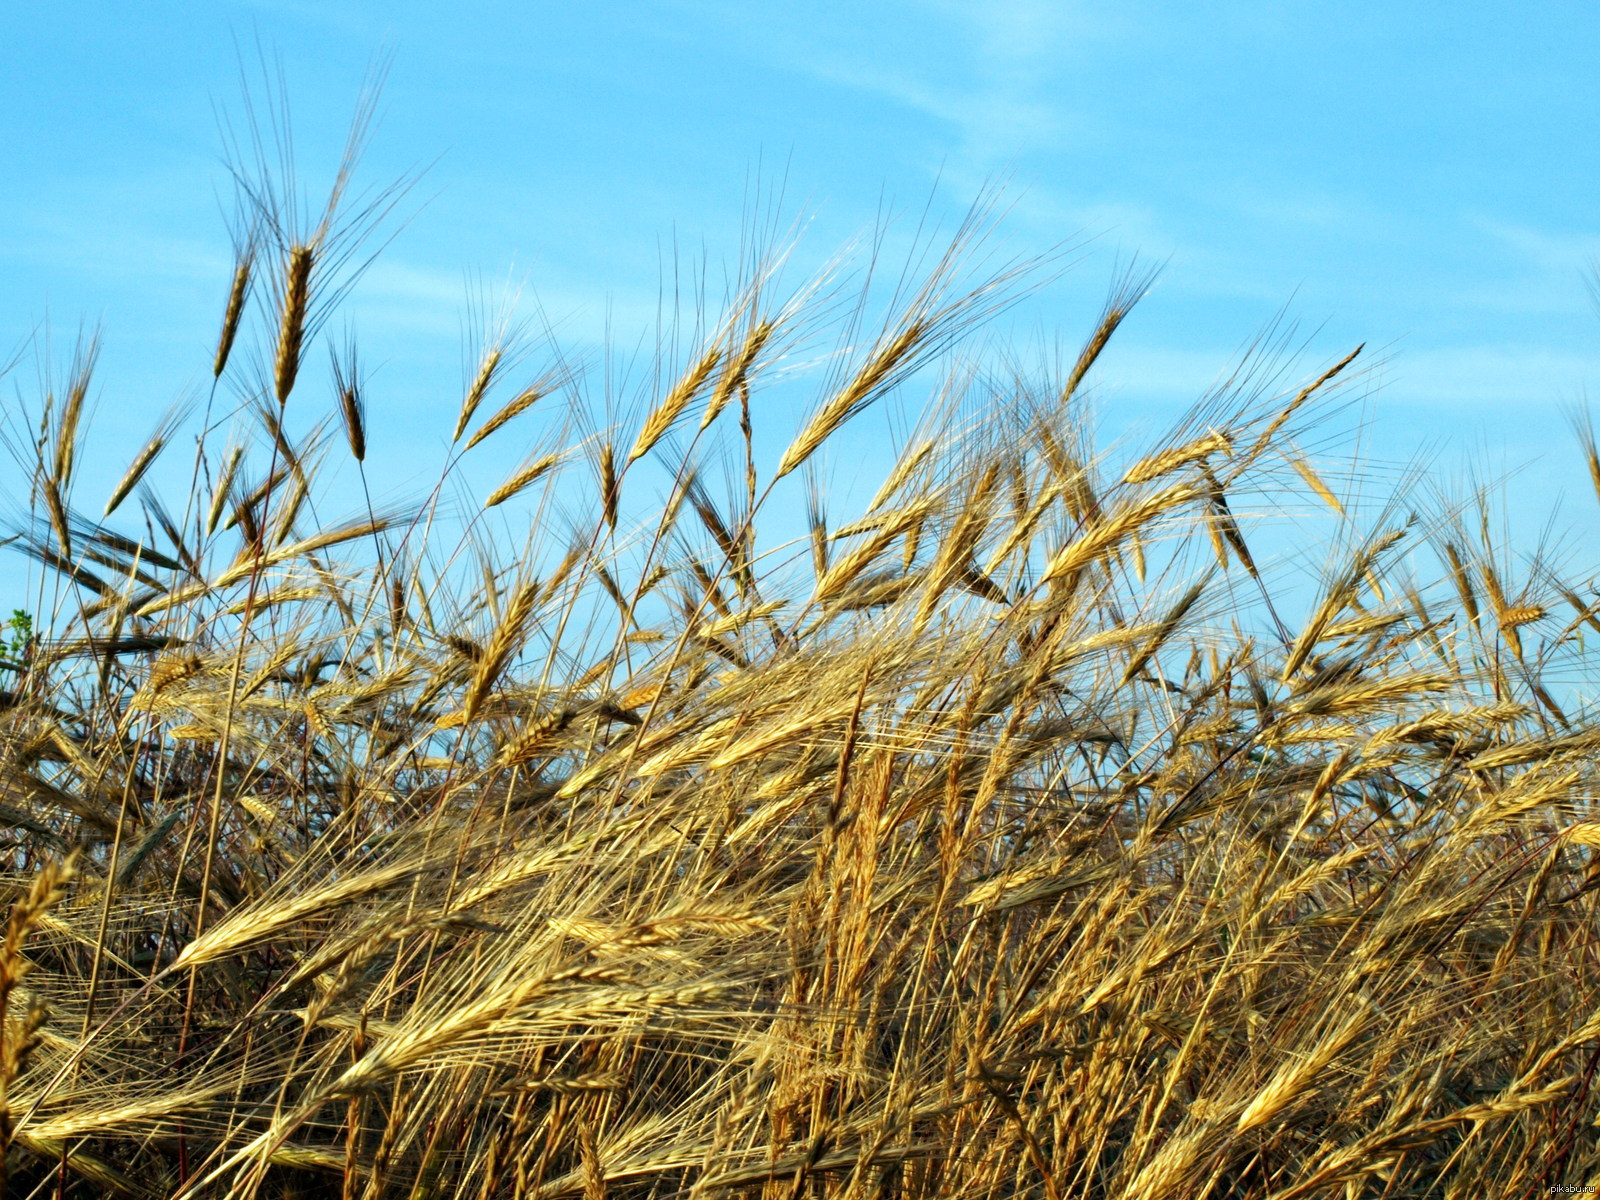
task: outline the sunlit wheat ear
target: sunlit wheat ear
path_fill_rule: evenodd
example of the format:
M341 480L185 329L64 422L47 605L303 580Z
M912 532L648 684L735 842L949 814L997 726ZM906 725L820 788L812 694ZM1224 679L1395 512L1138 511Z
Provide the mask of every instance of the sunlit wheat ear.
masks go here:
M269 938L313 916L334 911L359 899L412 879L423 864L403 863L374 868L271 902L266 902L232 915L188 944L173 962L172 969L176 970L226 958L249 946Z
M1351 561L1335 580L1291 646L1279 679L1287 684L1304 665L1336 616L1348 606L1379 558L1407 535L1404 530L1391 530L1372 539L1353 556Z
M527 625L535 609L540 589L536 583L528 582L518 589L488 644L482 660L477 664L463 703L463 723L473 721L485 699L527 633Z
M1156 654L1171 638L1202 595L1209 580L1209 574L1189 587L1152 631L1148 640L1138 647L1121 677L1118 686L1125 687L1138 677Z
M1066 406L1075 398L1088 374L1124 320L1149 291L1157 275L1156 270L1143 270L1131 265L1119 282L1113 287L1094 331L1082 348L1058 396L1059 404Z
M1306 483L1332 511L1341 516L1345 515L1345 509L1338 497L1328 486L1307 460L1297 455L1291 458L1291 465Z
M104 511L104 516L109 517L120 505L142 478L166 444L163 437L157 436L151 439L134 459L127 471L108 499Z
M808 470L805 477L807 510L807 521L810 537L813 574L818 581L826 574L829 563L829 535L826 510L821 487L813 471Z
M536 606L546 603L556 596L573 575L586 556L585 547L579 542L570 546L555 570L541 587L535 602Z
M560 374L552 374L525 389L490 417L469 439L465 449L471 449L530 408L553 391L564 376Z
M932 438L921 442L913 449L903 454L866 507L866 513L874 513L896 495L929 459L936 447L936 443Z
M1471 622L1476 623L1479 617L1479 608L1476 593L1458 547L1453 542L1446 542L1444 548L1451 575L1464 611Z
M64 896L67 887L77 875L78 852L74 850L61 860L49 862L34 876L26 895L12 906L3 943L0 943L0 981L6 981L6 987L19 980L27 969L19 960L22 950L29 937Z
M287 436L280 414L270 403L264 401L255 405L255 412L275 444L279 459L303 486L309 483L302 451L314 449L320 440L324 425L320 423L311 433L304 437L299 449Z
M80 344L76 352L66 400L58 414L53 413L51 397L47 398L36 449L39 458L32 482L45 503L47 514L61 554L65 558L71 558L73 542L67 503L76 449L79 424L98 352L98 334L86 345ZM53 415L56 419L53 445L47 454L47 425Z
M911 321L890 341L876 349L862 369L822 407L789 447L779 464L775 478L782 478L803 464L836 431L875 397L883 386L894 379L897 371L914 355L932 331L928 321L919 318Z
M627 459L628 464L644 456L672 427L688 406L701 391L722 359L722 349L714 347L707 351L674 386L648 416Z
M599 484L604 522L609 528L615 529L617 521L620 498L620 481L615 456L614 444L608 439L601 447L599 453Z
M239 255L228 297L213 363L213 378L220 378L225 370L232 351L251 289L257 250L257 240L252 236Z
M723 370L709 399L700 426L701 430L708 428L740 388L745 385L758 359L777 329L776 322L763 318L747 333L741 346L724 361Z
M559 456L555 454L547 454L520 468L487 498L484 503L484 508L492 508L514 497L549 472L559 462Z
M244 452L244 447L235 445L226 452L221 469L216 479L205 525L205 531L208 536L214 533L231 493Z
M1232 440L1225 433L1214 432L1185 445L1171 448L1139 461L1124 474L1124 482L1130 484L1145 483L1194 463L1204 462L1214 454L1227 454L1232 452Z
M166 415L148 441L136 456L108 499L103 514L109 517L122 503L143 478L170 440L181 419L181 413L175 409Z
M1198 483L1173 484L1159 492L1131 500L1087 525L1080 536L1061 548L1050 560L1041 578L1046 583L1069 577L1110 553L1125 539L1152 521L1176 508L1206 496L1209 491Z
M1500 623L1503 630L1515 629L1541 620L1548 615L1548 611L1544 606L1536 604L1510 605L1500 616Z
M47 476L39 481L41 495L45 502L48 518L62 556L69 559L72 552L72 538L65 505L60 488L54 479Z
M340 414L352 455L358 462L364 462L367 447L366 436L365 402L362 392L355 347L353 342L347 345L343 358L330 348L334 383L339 405Z
M234 501L233 513L221 524L224 530L232 529L236 525L256 525L259 510L270 495L278 492L282 484L292 474L292 464L285 462L269 473L262 481L246 494L230 497Z
M67 388L67 397L61 409L57 424L53 458L50 468L50 476L59 494L64 498L72 477L79 429L100 350L100 338L97 330L89 336L87 342L81 342L75 351Z
M1524 653L1519 630L1522 626L1542 618L1546 612L1542 606L1511 603L1507 597L1498 572L1490 561L1485 559L1479 562L1479 573L1503 639L1516 657L1520 659Z
M1061 489L1053 482L1044 486L1033 500L1029 508L1016 519L1012 527L990 555L983 568L985 574L992 574L1019 548L1027 545L1048 509L1060 499ZM1130 538L1136 555L1140 553L1137 530Z
M274 368L275 395L280 406L285 404L295 385L301 361L310 297L310 283L317 248L310 244L295 244L288 249L284 265L284 296Z
M1270 445L1279 431L1307 401L1342 373L1362 352L1365 347L1362 343L1296 394L1293 400L1271 420L1243 455L1239 457L1234 471L1242 471L1255 462Z
M452 442L458 442L484 397L496 379L505 361L504 347L496 345L489 348L481 361L478 369L465 394L452 437Z
M293 481L286 499L276 506L278 510L274 531L269 540L272 545L281 546L292 536L297 522L310 493L308 480L302 475L297 475Z
M1129 312L1131 304L1117 295L1107 306L1094 332L1084 345L1060 393L1060 402L1065 405L1078 394L1084 380Z
M259 569L263 570L331 546L369 537L388 529L392 522L391 517L377 517L313 534L292 544L278 547L259 557L247 546L233 564L212 582L212 588L221 588L237 582Z
M825 603L839 596L876 561L886 552L893 542L924 515L928 506L926 501L893 514L892 519L876 530L872 537L834 559L826 571L817 581L814 598L819 603Z

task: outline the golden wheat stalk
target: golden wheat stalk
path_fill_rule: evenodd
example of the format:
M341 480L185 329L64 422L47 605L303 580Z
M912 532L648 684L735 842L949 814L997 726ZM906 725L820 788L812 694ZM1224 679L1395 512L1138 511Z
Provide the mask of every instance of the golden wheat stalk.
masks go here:
M1329 627L1355 596L1359 585L1367 579L1379 558L1405 536L1405 530L1392 530L1373 539L1356 554L1345 570L1333 584L1290 648L1280 679L1287 683L1303 667L1316 645L1323 640Z
M312 271L316 260L316 246L300 242L290 247L285 255L283 303L274 368L274 392L279 405L285 404L295 385L301 362L310 301Z
M1294 399L1271 420L1239 460L1239 469L1256 461L1272 443L1277 434L1308 400L1341 374L1344 370L1365 349L1362 343L1297 393Z
M49 471L49 481L58 500L68 492L74 465L78 433L100 349L99 336L97 332L76 348L67 388L67 397L57 421L53 459Z
M762 319L754 324L747 333L737 353L729 356L717 384L708 401L700 426L702 431L709 427L738 390L748 385L749 377L758 359L777 329L776 323L768 319Z
M382 532L392 523L389 517L378 517L317 533L286 546L280 546L258 557L247 548L244 555L208 585L212 589L219 589L237 582L258 570L264 570L295 558L309 555L318 550Z
M488 643L483 656L477 665L463 701L463 723L469 723L475 718L490 690L497 680L527 632L527 625L535 609L540 592L539 584L529 581L518 588Z
M1149 637L1132 656L1119 681L1119 687L1127 687L1142 671L1162 646L1168 642L1203 594L1209 578L1203 578L1191 585L1156 626Z
M7 1182L7 1161L16 1130L16 1112L32 1110L33 1103L24 1104L13 1094L17 1083L39 1042L39 1033L48 1011L34 1003L20 1022L11 1016L11 996L32 966L23 958L23 950L30 937L48 923L51 911L65 896L67 887L77 874L78 851L74 850L64 859L50 861L35 874L24 897L12 906L0 952L0 1190Z
M1138 273L1132 266L1111 291L1095 329L1083 347L1058 395L1058 403L1064 407L1074 399L1087 375L1129 313L1148 291L1155 277L1153 272Z
M1225 433L1214 431L1188 444L1171 448L1141 460L1128 469L1124 476L1124 482L1130 484L1146 483L1187 465L1208 460L1211 455L1232 453L1233 440Z
M774 478L781 479L807 461L825 441L852 417L873 400L883 387L891 382L913 357L933 330L927 320L919 317L911 320L891 339L877 346L860 369L816 414L790 445L781 459Z
M255 237L251 237L238 256L213 361L213 379L220 379L228 363L242 319L251 288L257 249Z
M341 418L353 457L359 462L364 462L367 448L365 406L355 348L353 344L347 346L343 360L337 352L330 351L335 390Z
M551 393L557 385L559 377L551 376L523 390L485 421L467 442L465 449L469 450L532 407L536 403Z
M519 494L550 471L559 461L558 454L546 454L520 468L499 487L487 497L484 503L484 508L491 508L499 505Z
M452 443L458 442L480 404L497 377L505 361L505 354L503 346L495 345L488 349L480 363L479 367L464 396L452 438Z
M1324 502L1333 511L1342 517L1345 512L1343 504L1307 461L1303 457L1295 456L1290 459L1292 466L1306 483Z
M109 517L121 504L145 475L167 444L166 432L158 431L148 441L132 461L124 475L113 490L105 506L103 515Z
M723 359L721 347L712 347L706 351L648 415L626 460L630 464L648 453L673 426L696 396L703 390L712 373Z
M230 448L225 454L222 467L216 479L206 520L205 529L208 536L215 532L223 510L226 505L244 455L244 447L236 445Z
M1078 537L1061 548L1051 559L1041 577L1041 583L1050 583L1072 576L1090 564L1103 558L1125 539L1163 514L1210 494L1208 489L1196 483L1173 484L1153 494L1131 500L1100 520L1090 523Z
M359 899L410 880L422 869L419 864L401 863L377 868L335 880L322 886L234 913L187 944L174 960L169 969L174 972L231 956L252 945L257 944L314 916L330 912Z
M598 459L599 487L603 519L608 528L615 530L618 518L621 481L616 462L614 444L609 439L600 446Z

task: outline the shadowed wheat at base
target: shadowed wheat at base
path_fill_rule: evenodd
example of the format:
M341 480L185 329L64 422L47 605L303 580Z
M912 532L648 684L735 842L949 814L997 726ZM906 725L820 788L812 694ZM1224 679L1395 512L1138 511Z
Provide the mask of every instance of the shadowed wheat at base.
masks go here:
M333 475L346 448L362 472L383 461L383 403L346 340L319 381L312 346L361 265L353 254L392 194L361 208L340 181L315 225L263 153L240 175L245 213L213 376L249 401L201 437L192 504L163 505L160 474L185 414L164 418L103 495L79 467L95 342L5 433L31 474L13 544L34 571L40 634L0 653L0 823L11 919L0 955L0 1136L10 1192L34 1196L632 1198L1096 1198L1525 1195L1598 1175L1600 848L1587 651L1600 620L1582 576L1495 540L1487 497L1456 506L1365 496L1359 467L1307 449L1364 358L1340 355L1260 394L1213 393L1159 441L1112 460L1094 453L1081 397L1150 279L1128 274L1067 369L988 374L949 356L1031 285L1017 264L985 267L982 205L920 284L849 303L847 263L785 291L782 247L660 347L653 372L587 373L505 325L477 345L435 487L418 505L343 513ZM819 465L850 424L890 396L917 403L925 386L945 388L864 510L832 515ZM779 385L814 399L788 445L770 448ZM1326 567L1309 581L1278 562L1286 539L1325 547ZM1270 375L1271 339L1236 377Z

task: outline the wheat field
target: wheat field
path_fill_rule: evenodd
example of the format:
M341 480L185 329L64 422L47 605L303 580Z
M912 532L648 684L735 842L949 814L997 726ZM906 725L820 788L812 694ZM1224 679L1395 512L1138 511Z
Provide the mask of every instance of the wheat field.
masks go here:
M36 605L8 623L0 693L0 820L9 921L0 950L0 1157L10 1196L920 1200L924 1198L1516 1197L1599 1180L1600 830L1591 802L1600 729L1583 694L1600 595L1527 547L1505 545L1489 500L1373 499L1359 463L1314 461L1319 429L1365 365L1358 351L1294 375L1246 367L1140 451L1099 453L1085 403L1097 360L1149 280L1124 276L1076 356L1035 374L962 352L1033 279L1029 264L983 265L983 207L877 311L827 272L786 289L772 255L755 258L720 307L693 314L632 402L598 404L575 370L493 333L438 430L454 447L434 489L410 505L329 517L332 470L368 472L366 382L354 347L323 332L393 194L353 200L346 175L310 218L270 174L246 174L204 418L164 419L113 487L78 470L96 351L6 418L20 479L9 571L25 563ZM928 410L873 497L847 514L830 513L820 461L865 410L893 395ZM1321 570L1293 580L1263 548L1310 529ZM475 463L489 440L527 447L521 467L484 485ZM811 402L773 454L774 388ZM1574 437L1600 487L1594 438ZM481 509L451 510L464 481Z

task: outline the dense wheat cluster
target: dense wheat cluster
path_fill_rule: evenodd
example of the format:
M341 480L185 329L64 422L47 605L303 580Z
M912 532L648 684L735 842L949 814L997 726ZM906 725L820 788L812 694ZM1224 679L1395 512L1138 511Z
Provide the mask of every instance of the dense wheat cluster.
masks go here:
M145 481L193 444L165 421L113 489L74 470L95 355L6 426L24 466L10 572L27 566L40 604L13 628L0 697L0 808L10 915L0 950L0 1135L11 1196L638 1198L1514 1197L1595 1177L1600 1037L1599 824L1589 819L1599 733L1584 697L1585 636L1600 631L1595 591L1497 543L1478 508L1406 503L1344 514L1339 472L1307 459L1307 430L1362 364L1355 353L1274 391L1248 370L1197 406L1162 443L1114 462L1091 452L1081 393L1143 281L1118 287L1081 353L1053 377L973 367L956 344L1025 286L1015 270L970 271L982 223L967 225L873 327L828 277L784 292L770 256L662 351L652 383L630 400L493 336L439 425L454 444L441 487L409 509L326 520L332 455L367 459L365 379L348 344L326 372L321 330L381 200L348 218L342 181L322 218L306 221L265 177L247 183L238 255L189 494L159 496ZM869 503L833 520L814 468L862 409L940 373L942 397ZM1278 593L1259 538L1320 509L1327 568L1313 595ZM531 447L520 470L479 490L488 512L451 523L446 497L490 438ZM779 455L761 452L776 386L810 389L812 408Z

